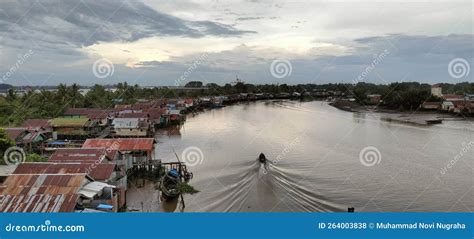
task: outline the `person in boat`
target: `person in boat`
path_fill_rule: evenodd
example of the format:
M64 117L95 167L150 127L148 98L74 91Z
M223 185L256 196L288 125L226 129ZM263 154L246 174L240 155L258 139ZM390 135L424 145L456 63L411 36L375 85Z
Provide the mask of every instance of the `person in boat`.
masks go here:
M266 163L267 160L265 155L262 153L261 153L258 158L261 163Z

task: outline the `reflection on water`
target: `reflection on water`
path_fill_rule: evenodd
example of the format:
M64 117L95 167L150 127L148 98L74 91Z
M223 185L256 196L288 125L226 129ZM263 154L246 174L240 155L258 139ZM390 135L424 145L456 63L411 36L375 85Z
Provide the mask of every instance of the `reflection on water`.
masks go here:
M156 156L165 162L175 160L173 147L181 157L181 152L188 147L198 147L203 153L202 163L189 168L195 175L191 183L200 193L185 196L186 206L185 211L346 211L348 207L355 207L355 211L472 211L474 207L472 196L474 150L466 153L444 174L439 171L463 150L463 146L474 140L473 121L447 121L440 125L429 127L418 127L381 121L379 114L368 114L339 111L322 102L267 101L231 106L206 112L188 118L183 128L161 131L157 136ZM376 147L380 152L380 163L370 167L365 166L360 162L359 153L367 146ZM269 160L269 168L265 169L256 159L262 151Z
M159 129L157 134L169 136L172 137L178 137L178 139L181 135L181 131L184 126L185 125L174 125L167 127L163 129Z

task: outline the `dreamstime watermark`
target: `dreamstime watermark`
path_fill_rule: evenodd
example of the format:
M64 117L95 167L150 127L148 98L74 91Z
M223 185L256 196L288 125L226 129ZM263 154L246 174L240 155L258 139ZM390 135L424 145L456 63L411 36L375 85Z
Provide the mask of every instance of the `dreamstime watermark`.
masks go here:
M175 80L175 86L179 86L186 80L188 76L194 72L198 67L198 66L202 64L208 60L209 56L209 55L205 53L201 55L187 68L187 70L183 72L183 73L179 78Z
M13 147L9 147L4 153L4 162L8 165L17 165L23 162L25 162L26 158L26 155L23 149L19 147L15 146L11 146Z
M113 75L114 71L114 64L109 60L105 58L102 58L95 61L92 67L92 69L94 76L100 79L103 79Z
M11 66L7 72L3 74L0 80L0 83L3 83L7 81L13 74L17 72L20 67L35 53L34 51L30 49L29 51L22 55L18 56L18 58L16 62Z
M43 224L31 225L33 224L25 225L15 225L11 223L7 224L4 228L6 232L84 232L85 230L85 226L83 225L52 225L51 221L49 220L45 220Z
M462 58L454 58L456 59L451 60L448 65L448 71L450 76L454 78L459 79L468 76L470 72L470 66L467 60L466 60Z
M463 157L474 149L474 141L470 141L469 143L462 143L463 147L457 155L451 160L450 160L446 166L440 169L440 173L444 176L447 172L449 170Z
M183 162L187 165L192 167L202 163L204 159L204 155L201 149L197 147L193 146L190 146L183 150L182 154L181 155Z
M273 61L270 66L270 72L272 76L278 79L281 79L291 75L292 71L292 65L290 61L282 59L277 59Z
M291 150L292 148L301 142L300 137L296 137L296 138L286 145L285 146L282 151L278 154L276 158L272 161L273 165L276 165L283 160L286 156Z
M356 85L360 82L365 80L365 79L377 66L378 65L390 54L390 51L387 49L386 48L383 52L377 55L376 53L374 56L374 58L369 66L366 67L363 72L362 72L352 81L353 85Z
M375 166L375 165L380 163L382 159L382 156L380 151L376 147L372 146L367 146L360 151L359 155L359 159L362 165L369 167Z
M106 155L112 153L110 152L116 151L120 148L120 144L118 141L114 141L110 146L105 149ZM90 174L96 167L102 163L103 159L102 157L93 162L86 170L86 174ZM110 159L113 160L115 159Z

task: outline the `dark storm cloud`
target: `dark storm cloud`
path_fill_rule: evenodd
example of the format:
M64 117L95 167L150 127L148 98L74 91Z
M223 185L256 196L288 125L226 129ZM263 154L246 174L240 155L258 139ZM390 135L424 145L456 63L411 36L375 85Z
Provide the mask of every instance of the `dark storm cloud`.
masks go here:
M61 1L55 0L37 1L22 0L18 1L4 1L0 6L0 33L4 36L1 41L1 45L20 47L27 42L42 48L82 47L91 45L98 42L131 41L154 36L179 36L193 38L199 38L207 35L222 36L237 36L252 32L238 30L231 26L209 21L188 21L157 11L138 1L120 1L114 0L96 1L92 0L72 1Z

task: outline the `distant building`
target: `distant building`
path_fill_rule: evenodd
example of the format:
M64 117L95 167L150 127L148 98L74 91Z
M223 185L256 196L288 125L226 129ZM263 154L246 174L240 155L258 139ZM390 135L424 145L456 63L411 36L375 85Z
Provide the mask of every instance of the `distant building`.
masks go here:
M121 137L145 137L149 135L150 129L150 125L147 121L140 118L115 118L112 123L113 128L114 126L115 135Z
M438 84L436 84L432 86L431 89L431 94L434 96L442 98L441 97L443 96L442 91L442 87Z
M84 173L86 173L96 181L99 181L113 185L116 187L118 195L118 207L121 208L125 206L126 199L125 194L127 187L127 178L126 171L127 169L121 155L118 151L118 145L116 150L114 147L104 148L69 148L59 149L49 158L48 162L60 165L62 166L52 166L55 167L71 167L69 166L75 163L78 171L80 168L85 169ZM50 169L48 169L48 173L52 173ZM75 173L83 173L82 171Z
M51 119L50 123L53 128L53 138L58 139L66 139L70 140L75 139L84 139L95 133L96 128L94 126L94 122L87 117L81 116L79 117L62 117Z
M441 108L442 102L424 102L421 106L422 109L427 110L439 110Z
M454 104L450 101L445 101L443 102L441 107L443 111L453 111L454 109Z
M467 102L466 102L463 100L458 100L456 101L452 101L452 102L454 106L453 112L455 113L459 113L464 112L464 111L466 108Z
M367 96L367 97L369 101L370 104L379 104L382 100L382 96L379 94L370 94L368 95Z
M22 127L30 130L34 130L43 132L43 133L52 131L52 128L50 124L49 123L49 119L28 119L23 123Z
M156 142L154 138L115 138L113 139L87 139L84 143L82 147L85 148L105 148L110 151L110 150L114 150L118 151L122 153L122 160L127 162L123 162L126 166L127 171L133 166L133 163L151 161L154 157L154 145Z
M97 108L68 108L64 114L65 117L86 117L90 119L92 124L97 124L95 125L103 127L107 126L111 118L111 115L113 115L113 110L105 110Z
M474 99L474 94L465 94L465 100L468 101L473 101Z
M448 94L444 94L446 95L442 95L442 98L447 101L464 101L464 95Z
M13 140L16 144L18 147L22 147L24 149L28 152L34 152L39 151L40 146L48 137L40 131L24 128L6 128L5 130L9 138Z

